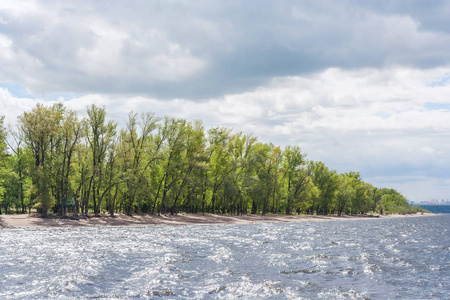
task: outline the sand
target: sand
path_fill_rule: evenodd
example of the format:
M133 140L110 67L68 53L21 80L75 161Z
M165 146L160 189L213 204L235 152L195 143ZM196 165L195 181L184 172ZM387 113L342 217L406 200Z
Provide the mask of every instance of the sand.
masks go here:
M307 222L355 220L361 220L394 218L415 217L431 216L434 214L424 213L407 215L369 215L347 216L340 216L330 215L326 216L306 215L255 215L242 215L238 216L234 215L196 214L162 215L161 216L144 214L130 216L121 214L111 217L107 214L103 214L99 217L90 216L88 217L77 217L61 218L57 216L51 216L44 218L35 214L0 215L0 227L7 228L33 227L36 226L48 227L103 226L151 226L166 225L223 224L240 224L286 222Z

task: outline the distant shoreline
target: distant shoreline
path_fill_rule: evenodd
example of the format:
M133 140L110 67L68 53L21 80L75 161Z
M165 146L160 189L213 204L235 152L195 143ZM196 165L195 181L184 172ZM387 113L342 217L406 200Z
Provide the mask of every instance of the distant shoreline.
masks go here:
M332 221L342 221L359 220L384 219L433 216L437 214L425 213L421 213L405 215L394 214L392 215L356 215L352 216L346 215L341 216L331 215L274 215L270 214L266 215L246 215L184 214L174 215L163 215L159 216L146 214L129 216L124 214L117 214L115 218L103 213L99 218L94 216L74 218L62 218L54 216L43 218L37 215L20 214L14 215L0 215L0 228L46 227L86 227L99 226L103 227L114 226L165 226L188 225L215 224L242 224L265 223L315 222Z

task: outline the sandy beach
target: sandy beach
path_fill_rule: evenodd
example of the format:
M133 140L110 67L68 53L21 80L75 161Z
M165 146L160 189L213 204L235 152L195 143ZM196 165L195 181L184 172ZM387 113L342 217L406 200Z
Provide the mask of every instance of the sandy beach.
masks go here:
M161 215L162 216L144 214L130 216L122 214L118 214L114 217L104 214L99 217L90 216L86 217L81 216L76 219L72 217L66 218L61 218L57 216L50 216L46 218L32 214L0 215L0 227L7 228L29 227L38 226L46 227L95 226L153 226L166 225L223 224L241 224L262 223L285 222L312 222L335 221L343 221L396 218L432 216L434 214L422 213L407 215L369 215L341 216L329 215L325 216L319 215L251 215L237 215L195 214Z

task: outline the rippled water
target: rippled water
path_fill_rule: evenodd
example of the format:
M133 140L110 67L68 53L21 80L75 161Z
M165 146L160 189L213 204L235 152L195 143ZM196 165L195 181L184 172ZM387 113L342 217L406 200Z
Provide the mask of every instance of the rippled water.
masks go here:
M315 298L336 299L385 299L389 298L410 299L444 299L450 296L450 215L428 217L381 220L341 221L334 222L228 225L121 227L0 229L0 299L61 298L131 298L236 299L268 298L283 299Z

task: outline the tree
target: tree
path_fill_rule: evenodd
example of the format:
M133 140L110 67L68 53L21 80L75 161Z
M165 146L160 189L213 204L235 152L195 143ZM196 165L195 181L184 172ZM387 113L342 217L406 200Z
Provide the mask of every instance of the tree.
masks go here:
M354 199L354 203L352 205L352 213L359 213L363 214L371 210L374 191L374 187L370 184L360 180L356 186L356 194Z
M180 174L178 184L174 193L174 198L171 210L172 215L177 212L177 206L184 190L187 184L193 180L192 174L196 174L193 170L203 168L202 162L206 159L203 155L205 146L204 139L204 132L202 124L199 120L193 123L187 123L185 130L185 134L183 143L185 147L182 156L182 162L179 166L178 171Z
M381 188L383 189L377 189L377 193L380 198L377 208L381 214L385 213L406 212L410 207L408 203L406 198L394 189Z
M2 179L2 183L3 191L2 197L3 199L1 203L5 209L5 213L8 213L8 209L15 207L17 212L17 208L21 207L20 191L20 182L17 173L14 172L13 168L14 160L14 156L7 156L5 162L5 166L0 171L0 175Z
M209 153L209 172L204 176L207 176L210 185L212 189L211 194L211 201L210 205L212 214L216 212L216 202L219 197L218 192L225 180L228 174L232 171L232 167L229 162L232 155L232 150L229 146L229 143L232 138L231 130L226 128L221 127L219 128L214 128L208 131Z
M270 146L266 144L260 143L255 143L252 155L251 173L253 176L249 178L250 186L249 191L249 195L251 199L251 214L255 214L259 212L261 207L263 206L263 203L268 201L263 197L267 196L267 187L264 185L269 181L268 174L266 168L268 156L269 156Z
M265 215L269 210L270 201L272 200L273 204L273 211L275 211L276 207L275 205L279 190L280 185L282 154L280 147L276 147L271 144L266 144L267 156L263 166L258 175L260 181L262 192L262 214Z
M270 205L272 202L272 211L276 210L281 196L280 189L282 182L281 178L282 172L281 164L282 162L282 152L280 147L276 147L272 144L255 143L252 162L254 168L255 180L255 184L252 189L252 208L251 213L254 214L262 209L262 214L267 214L270 210Z
M254 156L254 146L257 140L256 138L250 135L246 135L240 132L232 137L229 143L229 147L231 147L232 155L230 161L230 167L233 171L229 173L225 182L224 191L224 198L228 200L228 205L230 213L243 214L247 213L247 209L249 205L249 199L248 192L253 183L253 177L254 173L252 169L252 164Z
M0 214L2 213L1 210L1 205L3 204L5 191L5 183L6 163L7 156L6 149L6 140L7 134L6 129L4 125L4 121L5 117L4 116L0 116Z
M24 213L26 212L26 207L25 196L27 183L27 179L29 175L29 171L32 165L32 159L29 149L24 148L24 139L23 135L20 131L11 129L10 127L9 131L11 139L10 141L7 140L9 147L13 153L13 155L11 158L12 169L17 175L17 179L19 187L19 195L21 206L21 212Z
M285 212L287 215L291 214L294 207L305 195L307 191L307 187L310 180L310 173L307 167L305 157L307 156L303 154L298 146L290 147L292 146L287 146L283 153L283 161L284 177L287 181L287 199L285 208Z
M49 106L38 104L30 112L25 112L19 117L18 130L10 130L10 140L6 139L4 117L0 117L0 200L7 209L16 206L16 211L24 212L33 205L45 215L50 208L64 216L68 213L67 202L74 200L74 211L77 215L80 210L86 215L91 207L97 217L104 208L112 215L118 210L128 214L144 211L150 213L176 213L181 210L190 212L205 211L234 214L257 213L302 212L323 214L334 213L364 213L376 210L382 213L413 211L403 195L392 189L377 189L362 180L358 172L350 172L339 175L321 162L308 162L298 146L286 146L282 152L281 147L270 144L258 143L256 138L242 133L232 133L231 129L219 127L205 131L200 121L189 122L185 120L166 117L163 122L150 113L139 115L131 111L126 127L117 133L117 124L107 120L105 107L87 106L87 117L80 122L76 113L60 104ZM11 153L7 153L5 141L9 144Z
M164 148L163 155L161 158L160 177L155 201L157 201L161 191L162 193L159 209L159 214L167 212L167 208L170 207L170 203L168 203L172 195L171 194L172 189L180 177L180 173L178 169L181 165L182 161L182 154L184 146L182 142L184 140L186 120L180 119L175 119L166 117L160 135L165 137L166 142Z
M137 114L130 112L126 130L122 130L120 134L120 146L119 150L122 158L121 162L122 166L124 187L124 209L127 214L131 214L137 195L143 191L148 185L147 181L148 177L146 175L149 168L154 162L155 157L154 148L152 137L152 133L158 126L159 118L155 118L154 114L147 113L141 115L141 119L139 123L137 119ZM113 183L112 180L109 184L110 188ZM111 157L110 162L113 162L113 157ZM160 148L160 144L156 146Z
M67 203L69 199L69 191L71 186L69 177L71 172L71 164L73 155L79 140L82 136L83 132L83 125L79 121L75 111L69 110L65 110L63 116L61 129L62 151L62 159L60 177L60 213L62 216L66 216L67 210Z
M337 188L338 181L337 180L338 176L335 170L331 170L322 162L311 162L312 177L311 177L314 184L320 191L319 202L316 208L316 212L319 214L320 213L327 215L330 211L333 206L333 202L335 199L335 192Z
M84 209L84 212L87 216L89 203L88 200L92 194L93 206L95 216L99 215L101 204L105 190L109 190L112 186L105 186L107 183L104 176L105 160L109 151L113 144L116 136L116 130L117 124L112 121L106 121L106 112L104 107L98 107L95 105L91 105L87 110L88 116L84 121L87 141L90 147L92 163L92 174L90 180L88 193Z
M77 147L74 157L74 162L72 166L74 174L72 182L73 184L75 213L77 216L80 212L84 213L84 209L89 201L89 197L88 193L90 192L89 186L93 185L91 180L92 176L92 167L90 155L90 149L87 143L86 139L81 139ZM82 130L85 130L84 125Z
M34 109L30 112L26 112L21 116L19 116L19 125L26 144L31 150L34 158L33 181L34 192L36 196L37 205L41 210L45 217L49 209L53 204L54 198L51 192L52 158L54 151L58 144L58 135L62 118L62 107L59 103L50 107L46 107L38 103Z
M5 116L0 116L0 160L1 158L0 163L3 163L5 158L7 155L6 149L7 145L7 132L4 123Z
M358 178L352 175L352 173L345 173L338 176L338 185L336 195L336 209L339 216L352 204L356 194L355 188L357 188L356 185L359 184Z

